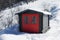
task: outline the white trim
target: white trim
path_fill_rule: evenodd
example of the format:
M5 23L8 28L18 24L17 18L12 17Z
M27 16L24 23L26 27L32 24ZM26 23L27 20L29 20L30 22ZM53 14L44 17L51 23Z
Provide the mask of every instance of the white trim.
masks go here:
M41 32L45 33L49 28L48 23L48 15L43 15L43 31Z

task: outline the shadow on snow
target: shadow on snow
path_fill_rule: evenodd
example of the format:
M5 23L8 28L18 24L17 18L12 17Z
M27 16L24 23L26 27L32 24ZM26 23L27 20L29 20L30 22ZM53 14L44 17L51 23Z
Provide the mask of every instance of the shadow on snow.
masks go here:
M14 35L22 34L26 34L23 32L19 32L19 26L20 25L16 24L11 27L9 27L5 29L0 31L0 35L5 34L16 34Z

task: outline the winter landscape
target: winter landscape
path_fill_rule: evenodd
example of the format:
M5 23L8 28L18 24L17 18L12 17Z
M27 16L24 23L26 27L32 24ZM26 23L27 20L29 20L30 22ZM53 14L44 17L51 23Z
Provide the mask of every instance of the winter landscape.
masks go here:
M21 5L18 3L13 6L15 7L10 8L8 7L4 10L0 11L0 40L60 40L59 37L60 39L60 0L34 0L36 1L27 3L21 2L23 4ZM19 27L18 20L18 16L16 15L15 14L23 10L24 10L29 8L38 10L45 11L51 13L50 19L49 22L50 28L46 33L40 34L28 34L30 33L19 32L18 27Z

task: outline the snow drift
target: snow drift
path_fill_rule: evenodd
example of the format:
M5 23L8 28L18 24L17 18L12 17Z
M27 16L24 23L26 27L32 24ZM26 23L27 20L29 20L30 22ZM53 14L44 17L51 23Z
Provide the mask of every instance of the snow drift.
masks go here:
M8 7L7 9L0 12L1 15L0 15L0 29L1 29L1 31L0 31L0 40L60 40L60 0L43 0L41 1L41 0L38 0L32 3L31 1L30 3L27 4L23 4L21 7L20 5L17 6L10 9ZM50 20L50 30L48 30L49 31L43 34L28 34L28 33L23 33L18 31L17 27L18 28L18 25L17 25L18 24L18 20L17 19L18 19L18 16L17 15L15 15L17 13L25 9L27 9L27 8L33 8L33 9L35 8L39 10L43 10L43 11L46 11L52 13L52 16L51 16L52 19ZM2 30L3 28L4 30ZM52 17L53 17L53 18ZM14 26L15 25L15 26ZM17 25L17 26L16 26Z

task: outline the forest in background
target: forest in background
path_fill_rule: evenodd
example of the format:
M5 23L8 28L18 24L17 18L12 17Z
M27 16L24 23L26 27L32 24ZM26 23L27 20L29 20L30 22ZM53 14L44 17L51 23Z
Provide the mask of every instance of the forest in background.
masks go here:
M13 5L19 3L20 1L20 5L22 5L21 2L23 2L27 3L31 1L35 1L33 0L0 0L0 11L3 10L8 7L13 7Z

